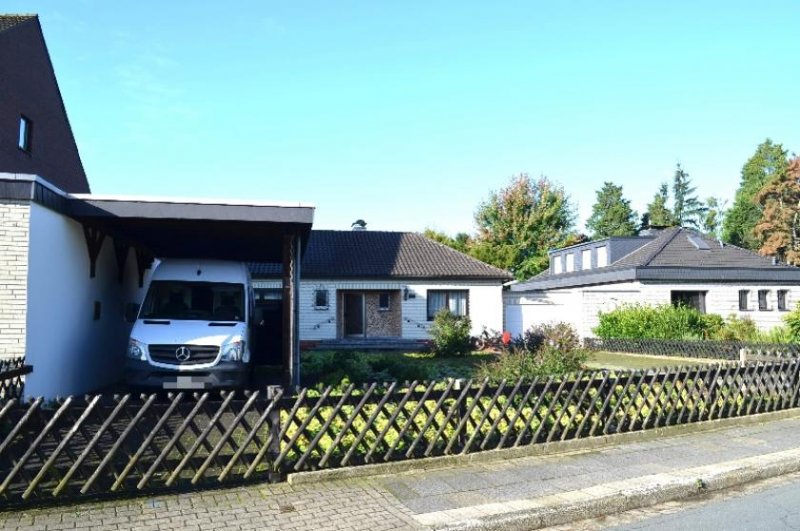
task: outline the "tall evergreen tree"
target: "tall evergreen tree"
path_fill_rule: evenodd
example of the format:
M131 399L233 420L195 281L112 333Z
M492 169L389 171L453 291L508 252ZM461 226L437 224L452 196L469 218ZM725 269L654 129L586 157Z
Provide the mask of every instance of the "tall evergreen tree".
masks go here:
M675 222L678 226L699 229L706 212L707 208L699 199L696 194L696 187L692 186L691 178L678 162L673 181L673 206L672 215Z
M647 216L648 226L670 226L674 225L674 221L671 210L667 206L669 199L669 188L666 183L662 183L659 190L655 195L651 203L647 204Z
M788 165L788 153L781 144L774 144L771 139L766 139L744 165L741 171L741 178L732 207L728 211L724 221L722 234L723 240L738 246L754 250L760 248L760 241L753 231L762 216L763 208L755 199L759 191L775 176L783 173Z
M472 256L498 267L509 270L519 279L528 278L548 268L548 253L550 249L562 247L574 237L575 210L563 188L553 183L545 177L533 181L526 173L513 178L509 185L497 192L492 192L488 200L480 204L475 214L475 222L478 231L470 250Z
M631 209L630 201L623 197L622 186L618 186L610 182L605 182L602 188L596 192L597 199L592 208L592 213L586 224L587 228L591 230L594 239L614 236L630 236L636 234L636 212Z

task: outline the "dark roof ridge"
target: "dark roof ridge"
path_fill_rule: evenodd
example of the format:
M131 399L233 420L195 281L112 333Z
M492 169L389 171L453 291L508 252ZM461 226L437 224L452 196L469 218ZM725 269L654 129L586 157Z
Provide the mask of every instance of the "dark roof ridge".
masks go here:
M664 238L650 254L646 256L642 264L638 267L647 267L664 249L668 244L674 240L677 235L681 233L684 229L678 226L667 229L664 232L672 231L672 234ZM660 238L656 238L652 243L656 244Z

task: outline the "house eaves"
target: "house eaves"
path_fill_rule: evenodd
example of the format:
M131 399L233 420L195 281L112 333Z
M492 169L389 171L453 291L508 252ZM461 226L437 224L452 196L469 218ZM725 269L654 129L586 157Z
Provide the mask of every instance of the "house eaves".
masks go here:
M531 280L526 282L522 282L509 286L510 291L515 292L520 292L537 290L558 289L616 283L636 280L636 268L605 268L602 270L584 271L572 274L551 275L537 280Z
M773 268L719 267L667 267L649 266L636 269L636 280L649 281L676 282L705 282L709 283L732 282L785 283L795 283L800 284L800 268L781 266L777 266Z

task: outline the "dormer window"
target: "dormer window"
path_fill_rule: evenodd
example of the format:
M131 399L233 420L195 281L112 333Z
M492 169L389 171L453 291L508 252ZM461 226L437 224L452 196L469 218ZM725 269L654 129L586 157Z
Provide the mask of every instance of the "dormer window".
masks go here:
M24 115L21 115L19 125L18 148L26 152L30 152L32 144L32 121Z
M591 261L592 259L592 254L591 249L586 249L582 251L581 260L581 270L587 270L591 269L592 265Z
M559 254L559 256L555 256L553 259L553 270L554 274L561 274L563 270L562 258Z
M570 253L566 255L566 272L573 272L575 269L575 257L574 253Z
M604 267L608 265L608 251L606 246L596 248L597 258L597 267Z

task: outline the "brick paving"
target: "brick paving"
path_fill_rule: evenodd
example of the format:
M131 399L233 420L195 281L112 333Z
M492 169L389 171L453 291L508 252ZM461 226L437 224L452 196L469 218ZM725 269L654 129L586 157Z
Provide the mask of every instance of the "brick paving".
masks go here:
M598 485L629 481L644 476L800 448L800 421L799 417L620 445L604 449L541 457L528 457L365 479L356 479L299 485L263 485L33 510L0 513L0 528L24 530L80 529L127 530L196 530L215 529L314 530L358 530L423 529L422 523L436 521L432 516L446 512L452 514L475 514L488 505L513 504L520 500L549 499Z

